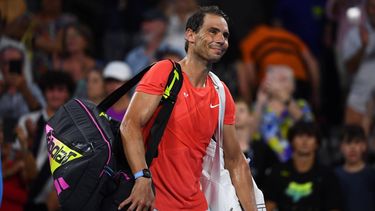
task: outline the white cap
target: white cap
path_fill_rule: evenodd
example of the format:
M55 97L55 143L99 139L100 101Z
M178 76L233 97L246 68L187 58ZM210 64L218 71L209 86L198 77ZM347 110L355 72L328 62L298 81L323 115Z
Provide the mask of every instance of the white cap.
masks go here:
M106 65L104 69L103 76L105 79L110 78L115 79L121 81L126 81L132 78L132 72L129 66L129 65L124 62L120 61L112 61Z

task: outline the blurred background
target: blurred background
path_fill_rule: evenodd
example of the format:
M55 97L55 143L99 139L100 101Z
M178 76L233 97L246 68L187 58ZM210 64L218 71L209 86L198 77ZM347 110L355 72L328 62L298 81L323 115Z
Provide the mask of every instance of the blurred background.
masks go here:
M255 0L241 1L219 0L0 0L0 133L4 188L3 205L0 210L58 210L57 199L48 170L44 128L45 123L59 107L72 97L78 97L98 103L114 90L152 62L164 59L180 60L186 55L184 34L186 20L199 6L218 5L229 17L229 49L220 62L214 65L214 71L228 86L236 102L241 104L237 111L236 127L243 141L241 145L245 154L252 159L251 166L260 188L274 165L287 162L292 157L293 147L288 139L288 130L298 121L312 122L318 126L320 140L316 155L318 161L333 170L345 164L346 159L341 149L344 125L358 126L363 131L366 147L359 156L368 167L374 165L375 133L375 0ZM122 119L131 98L131 93L124 97L108 111L109 115L118 120ZM375 182L370 192L374 198ZM259 146L251 147L255 143L264 143ZM375 181L373 173L369 181Z

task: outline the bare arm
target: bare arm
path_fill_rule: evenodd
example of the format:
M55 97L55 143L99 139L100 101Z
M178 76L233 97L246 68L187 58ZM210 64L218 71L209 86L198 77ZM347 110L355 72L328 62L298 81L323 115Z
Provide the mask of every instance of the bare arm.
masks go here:
M236 193L239 199L241 204L245 211L256 210L256 204L252 180L252 176L248 165L236 139L236 134L234 125L224 125L224 141L223 146L224 154L225 168L230 172L232 182L236 190Z
M123 145L123 149L131 169L133 173L137 172L143 169L148 168L146 163L145 156L144 142L143 140L142 129L149 120L155 111L160 101L161 96L148 94L139 92L136 92L131 101L126 114L121 124L120 128ZM151 187L151 180L142 177L137 179L131 194L128 199L119 204L121 208L132 201L131 211L136 208L142 209L146 207L150 207L153 203L154 197Z

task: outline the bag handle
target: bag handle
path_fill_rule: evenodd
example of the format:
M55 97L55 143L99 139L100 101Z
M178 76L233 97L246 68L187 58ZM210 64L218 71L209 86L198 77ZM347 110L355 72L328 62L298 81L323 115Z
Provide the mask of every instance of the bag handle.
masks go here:
M157 150L167 124L175 104L179 92L182 86L183 82L183 77L181 68L178 63L173 62L173 69L169 75L167 85L164 92L161 102L161 108L156 118L150 131L149 137L147 141L146 156L146 162L149 167L153 159L157 154Z

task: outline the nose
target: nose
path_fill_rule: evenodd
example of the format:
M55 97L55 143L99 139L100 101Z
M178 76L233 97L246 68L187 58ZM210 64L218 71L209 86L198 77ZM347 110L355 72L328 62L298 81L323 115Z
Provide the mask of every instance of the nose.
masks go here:
M218 33L216 40L216 42L221 44L221 45L225 44L226 40L226 39L222 33Z

